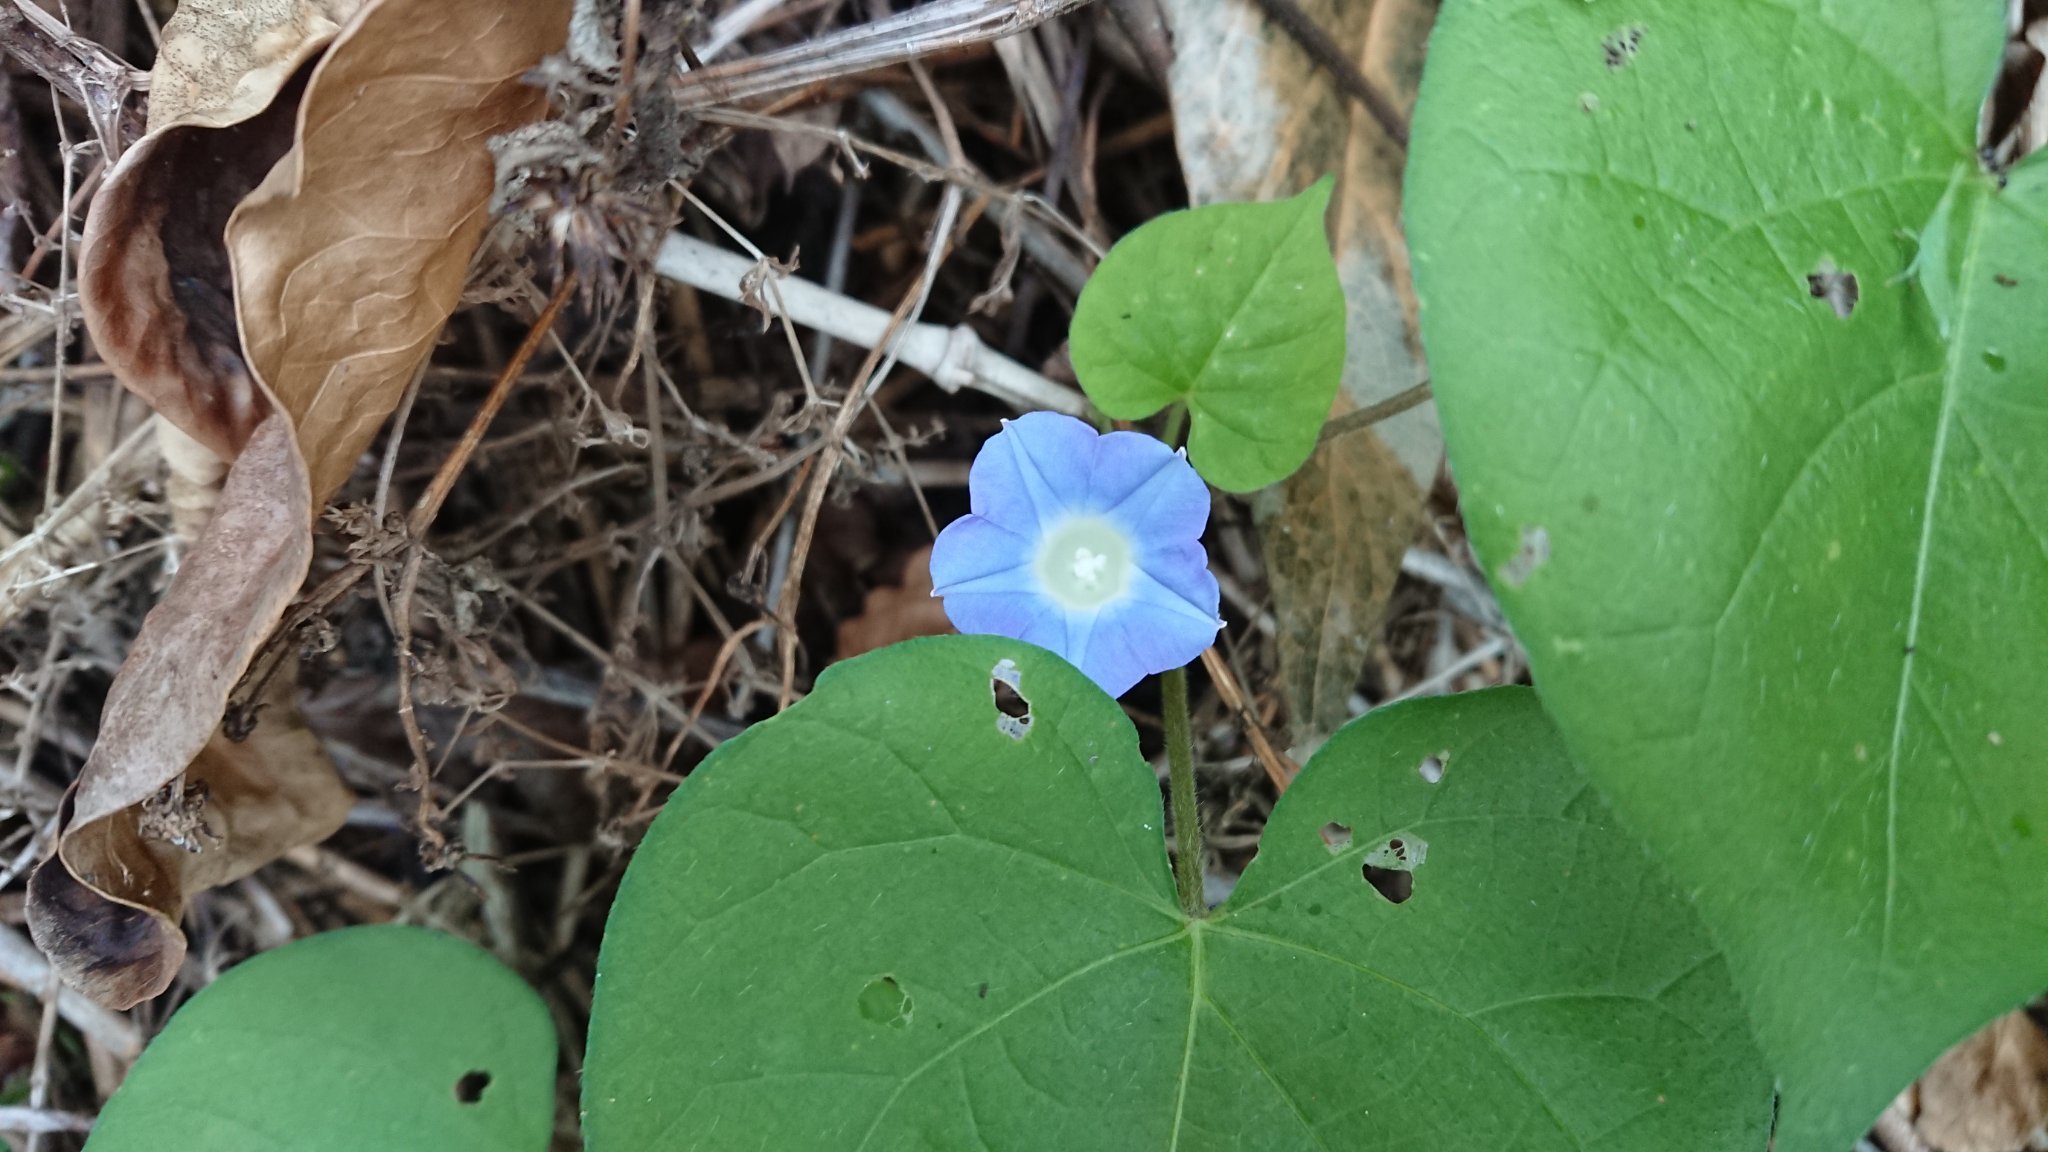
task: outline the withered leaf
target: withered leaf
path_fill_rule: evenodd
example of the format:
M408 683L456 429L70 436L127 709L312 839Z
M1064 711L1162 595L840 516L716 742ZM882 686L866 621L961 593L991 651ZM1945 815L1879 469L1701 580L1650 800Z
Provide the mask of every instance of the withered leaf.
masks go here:
M1918 1130L1939 1152L2019 1152L2048 1120L2048 1031L2025 1011L2005 1015L1943 1055L1920 1081Z
M274 414L260 424L228 475L218 513L188 557L163 601L152 610L108 694L98 739L63 807L57 859L40 866L30 883L29 923L33 936L73 986L109 1007L124 1007L160 993L175 976L185 951L176 923L191 892L244 875L295 844L323 838L340 825L351 800L315 739L298 722L285 679L273 687L272 706L247 743L236 745L217 732L229 692L291 599L311 560L303 470L283 416ZM161 835L143 836L141 807L183 773L182 787L203 790L193 835L182 846Z
M236 205L288 149L303 76L286 85L277 104L235 124L220 128L175 124L144 137L114 168L93 200L84 231L79 273L83 317L97 349L125 386L144 398L164 419L224 461L233 459L271 407L247 369L241 351L223 232Z
M171 424L224 461L232 460L269 407L243 362L223 233L230 214L289 149L309 62L327 46L363 0L186 0L166 24L152 80L147 135L110 171L90 208L81 249L79 279L85 321L103 360Z
M319 64L300 110L297 144L237 209L227 229L243 343L251 366L294 419L318 507L340 486L397 402L458 302L471 259L486 228L495 168L486 141L536 118L545 110L545 93L521 83L524 74L565 42L570 0L383 0L364 10Z
M1367 658L1369 645L1399 574L1402 554L1423 523L1423 509L1412 482L1389 448L1372 435L1357 432L1323 443L1301 470L1260 496L1255 505L1274 603L1279 654L1293 742L1302 749L1316 746L1350 719L1348 703Z
M183 0L162 29L158 58L152 74L148 129L152 134L174 125L221 127L244 121L269 107L287 81L334 38L345 21L363 6L363 0Z
M1249 0L1163 0L1176 52L1169 77L1177 143L1192 202L1267 200L1297 192L1328 172L1339 176L1330 216L1333 247L1348 306L1346 362L1338 410L1366 406L1406 390L1424 376L1400 218L1403 153L1365 109L1350 98ZM1293 738L1303 747L1317 743L1348 718L1344 705L1362 670L1369 638L1379 626L1402 554L1422 523L1423 500L1443 457L1442 437L1433 405L1425 405L1321 446L1310 464L1265 498L1263 532L1274 595L1283 679ZM1436 0L1303 0L1301 7L1405 115L1413 104Z
M214 515L163 601L149 616L104 706L100 736L60 819L58 851L31 879L31 930L69 982L105 1004L123 1007L161 992L175 975L186 946L177 924L191 893L235 878L338 827L350 799L316 741L299 725L287 675L269 687L268 710L247 743L233 744L219 730L230 693L305 577L314 518L397 401L454 307L485 224L493 170L487 138L540 115L545 100L518 80L565 37L570 0L381 0L300 4L186 4L182 36L233 40L208 47L252 73L196 79L181 71L205 54L168 53L157 83L181 108L132 151L95 199L81 262L81 294L89 327L116 374L191 438L233 464ZM326 56L309 56L331 34Z

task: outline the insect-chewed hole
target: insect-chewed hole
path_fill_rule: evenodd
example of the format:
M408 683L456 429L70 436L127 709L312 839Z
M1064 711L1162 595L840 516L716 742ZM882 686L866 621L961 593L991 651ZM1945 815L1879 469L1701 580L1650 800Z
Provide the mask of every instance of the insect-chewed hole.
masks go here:
M467 1072L456 1081L453 1091L456 1099L463 1104L474 1104L479 1102L492 1080L490 1073L480 1069Z
M1423 757L1417 766L1418 773L1425 782L1431 784L1440 784L1452 756L1449 750L1444 750L1432 755Z
M892 976L884 975L875 978L864 986L857 999L858 1010L863 1018L872 1024L897 1029L906 1028L911 1021L913 1006L912 997L903 990Z
M1321 838L1325 846L1334 854L1341 852L1351 844L1353 836L1352 828L1336 821L1331 821L1323 826L1320 831Z
M1426 860L1428 844L1409 833L1391 837L1365 855L1361 870L1362 878L1388 901L1398 905L1409 899L1414 892L1414 873Z
M1414 886L1414 876L1412 872L1381 868L1366 863L1362 871L1364 879L1383 897L1393 904L1399 905L1412 897Z
M1815 271L1806 277L1811 297L1827 302L1839 319L1848 320L1854 312L1860 300L1860 286L1857 276L1852 272L1837 268L1831 259L1823 259Z
M1021 672L1013 661L1006 658L999 661L991 671L990 689L997 713L996 724L998 730L1014 740L1022 740L1029 734L1033 721L1030 702L1021 691Z

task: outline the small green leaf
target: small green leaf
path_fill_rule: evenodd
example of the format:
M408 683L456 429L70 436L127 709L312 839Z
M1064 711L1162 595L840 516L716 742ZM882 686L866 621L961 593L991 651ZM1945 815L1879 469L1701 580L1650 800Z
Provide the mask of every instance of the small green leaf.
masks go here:
M1758 1152L1767 1138L1771 1091L1723 964L1691 912L1633 840L1615 831L1526 689L1417 702L1370 716L1333 737L1276 808L1255 861L1224 910L1192 924L1176 908L1164 850L1158 784L1118 706L1061 660L1023 643L983 636L912 641L832 668L805 702L725 745L677 791L634 858L613 911L600 959L585 1081L586 1135L591 1152L744 1146L822 1152L895 1149L1094 1152L1434 1148ZM1000 729L989 676L1001 660L1014 661L1035 722L1020 740Z
M1306 461L1337 392L1345 355L1345 300L1323 227L1333 182L1327 177L1293 199L1263 204L1222 204L1176 212L1150 221L1122 239L1105 258L1080 296L1071 328L1070 350L1076 374L1095 406L1114 419L1143 419L1178 400L1190 410L1189 459L1207 481L1227 491L1250 491L1282 479Z
M370 1149L431 1149L435 1152L542 1152L551 1139L556 1038L547 1010L531 989L487 953L454 937L412 927L375 925L317 935L245 961L179 1009L105 1107L88 1142L88 1152L358 1152Z

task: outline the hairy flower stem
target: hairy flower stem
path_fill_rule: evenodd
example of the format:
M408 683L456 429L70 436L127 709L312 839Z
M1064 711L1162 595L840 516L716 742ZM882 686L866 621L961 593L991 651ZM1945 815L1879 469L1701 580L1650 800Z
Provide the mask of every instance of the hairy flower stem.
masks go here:
M1189 917L1196 920L1207 915L1203 889L1203 854L1200 819L1194 772L1186 671L1184 667L1162 673L1163 709L1169 764L1172 815L1175 843L1174 870L1180 905Z

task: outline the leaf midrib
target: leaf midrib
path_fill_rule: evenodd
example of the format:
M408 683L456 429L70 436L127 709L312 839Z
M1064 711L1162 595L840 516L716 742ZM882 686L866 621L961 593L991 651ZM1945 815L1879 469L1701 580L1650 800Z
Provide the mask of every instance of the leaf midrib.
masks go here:
M1907 725L1906 720L1936 526L1936 509L1945 467L1946 449L1955 417L1966 337L1971 323L1972 304L1977 288L1975 274L1991 204L1980 195L1969 223L1968 238L1958 276L1955 328L1949 338L1942 378L1942 391L1924 496L1920 539L1917 552L1890 746L1886 760L1886 877L1878 963L1880 977L1889 957L1898 880L1899 761ZM1947 275L1947 268L1923 270L1921 275Z

